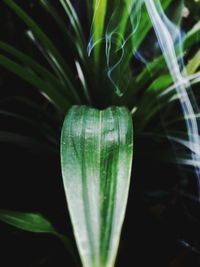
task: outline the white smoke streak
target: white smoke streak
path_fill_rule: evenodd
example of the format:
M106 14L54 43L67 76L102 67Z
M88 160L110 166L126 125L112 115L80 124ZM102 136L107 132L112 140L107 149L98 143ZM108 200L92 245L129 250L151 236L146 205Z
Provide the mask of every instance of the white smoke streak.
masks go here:
M171 32L168 28L164 20L162 17L164 13L160 4L159 0L144 0L146 7L148 12L161 49L170 73L173 79L176 92L179 98L181 105L186 124L188 136L189 145L191 149L192 153L192 159L196 162L200 162L200 158L199 153L196 153L196 151L200 151L198 123L194 115L195 113L189 96L186 89L190 86L188 79L182 75L181 70L179 66L178 61L175 50L173 38ZM195 168L198 180L198 184L199 196L200 198L200 169L198 165Z
M88 56L90 56L95 46L99 45L100 43L104 43L105 47L106 64L107 64L106 70L107 76L111 83L114 89L116 94L121 97L126 92L127 88L125 88L120 84L122 80L119 73L117 76L116 73L120 67L122 61L125 56L125 48L128 41L130 41L134 34L138 32L138 28L142 15L141 8L143 1L139 0L121 1L117 7L113 11L113 12L106 25L105 33L102 34L102 37L96 40L94 34L94 30L93 28L97 10L98 9L100 0L97 2L97 6L95 10L90 31L90 38L88 43L87 50ZM120 23L116 25L116 21L122 16L125 10L129 16L129 20L127 20L126 25L129 24L131 29L130 32L124 32L120 33ZM133 54L138 52L133 48ZM113 63L113 55L115 59ZM130 76L129 81L132 80Z
M190 85L199 81L200 81L200 77L198 73L191 76L186 76L188 75L181 70L184 69L183 59L182 57L183 53L181 45L180 46L181 34L180 29L173 24L167 17L164 12L159 0L129 0L120 2L122 5L117 7L109 19L104 35L98 40L94 40L93 32L93 28L91 28L90 40L88 44L88 55L90 56L92 49L101 42L105 42L105 52L107 67L107 75L113 86L117 95L122 96L126 90L126 88L121 89L120 82L121 78L120 75L116 75L116 70L119 68L125 54L125 47L129 40L136 35L134 41L137 37L136 33L139 34L138 28L139 24L142 19L142 5L145 4L152 24L160 47L173 80L173 85L168 88L158 95L159 98L169 93L175 91L172 100L179 99L182 109L183 115L187 130L187 139L183 142L191 151L191 161L195 162L199 162L199 164L195 164L195 170L198 181L199 199L200 197L200 154L199 131L196 115L200 113L191 91ZM119 32L119 25L116 25L116 21L121 14L121 9L123 9L123 5L127 5L129 16L129 23L131 26L131 33L124 32L122 36ZM144 56L138 52L138 47L134 48L134 45L132 45L133 54L146 64L147 62ZM113 63L113 53L115 55L115 59ZM132 109L133 114L137 109ZM92 27L94 22L94 18L93 17ZM150 47L149 51L152 52ZM96 10L94 16L96 16Z
M200 72L197 72L197 73L190 75L186 77L184 77L188 80L187 82L189 86L188 88L190 88L190 85L195 84L200 82ZM178 85L178 84L175 83L169 87L163 91L163 92L159 94L159 97L161 97L165 96L170 93L171 93L175 90Z

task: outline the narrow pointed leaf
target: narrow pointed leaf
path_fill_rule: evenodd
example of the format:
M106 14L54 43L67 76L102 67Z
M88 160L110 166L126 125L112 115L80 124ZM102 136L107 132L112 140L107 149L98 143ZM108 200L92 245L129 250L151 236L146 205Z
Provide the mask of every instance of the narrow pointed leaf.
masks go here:
M74 260L77 264L77 259L76 254L70 241L67 237L60 233L56 231L56 230L49 221L40 214L36 213L27 213L15 211L7 210L0 210L0 219L1 221L24 231L41 234L50 234L55 236L60 239L63 244Z
M58 64L64 67L64 68L67 67L65 62L60 53L53 43L46 34L31 17L18 5L12 0L4 0L2 1L12 9L19 17L38 38L39 39L41 44L46 48L44 49L51 51L51 53L54 57ZM68 67L67 70L69 70Z
M14 57L19 61L24 64L24 66L28 69L32 70L34 74L42 79L47 84L46 87L50 86L48 85L53 85L49 87L55 87L55 91L59 90L58 91L59 94L63 95L63 97L68 97L68 100L71 96L70 97L70 92L67 92L66 88L62 85L55 75L53 74L46 68L40 64L33 58L26 54L18 50L14 47L4 42L0 41L0 49L1 49L5 52Z
M103 35L105 19L107 7L107 0L93 0L93 12L94 16L93 21L93 43L97 43L103 39ZM95 58L97 61L98 63L99 57L100 48L99 46L95 46Z
M47 96L48 96L48 100L50 100L63 110L66 110L69 105L68 99L65 96L65 98L58 92L55 89L51 84L48 84L38 76L38 75L31 72L26 68L12 60L0 54L0 67L2 67L12 72L21 78L37 88Z
M2 131L1 129L0 134L0 143L7 143L16 145L23 148L30 149L30 151L35 153L38 154L38 153L44 155L53 155L57 154L57 149L51 145L39 139L35 138L34 138L31 136L23 135L19 133L16 133L8 131Z
M74 74L71 70L71 69L66 62L63 57L60 53L57 48L54 44L46 34L32 18L18 5L12 0L3 0L3 1L12 11L16 13L19 18L26 24L29 29L29 35L30 33L34 37L32 41L36 43L38 42L40 47L42 47L51 63L51 66L54 66L60 74L64 80L66 84L66 85L71 91L72 94L76 99L79 104L78 98L75 87L74 86L76 83L76 79L74 78Z
M198 21L197 24L195 24L193 28L187 33L184 39L184 46L185 48L189 48L193 45L199 42L200 38L200 21Z
M34 213L27 213L12 211L4 210L0 210L0 220L4 222L22 230L38 233L51 233L55 234L56 232L55 230L49 221L42 216L42 215Z
M190 75L194 74L199 68L200 66L200 50L197 51L197 52L191 60L189 60L189 62L187 66L186 65L187 74Z
M132 161L133 144L132 135L132 120L129 112L123 107L112 107L105 110L98 110L84 106L73 106L69 111L65 119L62 131L61 142L61 160L64 185L70 214L77 244L81 258L84 267L110 267L114 266L122 226L124 218L128 194Z
M74 8L72 4L69 0L59 0L65 11L70 21L71 25L74 30L77 40L80 46L82 46L82 48L86 48L85 45L85 39L82 26L81 27L81 23L75 9Z

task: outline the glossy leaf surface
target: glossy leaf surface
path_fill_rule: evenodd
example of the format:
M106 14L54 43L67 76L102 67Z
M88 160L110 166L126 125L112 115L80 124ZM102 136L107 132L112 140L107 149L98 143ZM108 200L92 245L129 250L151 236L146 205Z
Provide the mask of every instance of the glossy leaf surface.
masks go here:
M73 106L68 113L65 119L62 132L61 143L61 157L63 180L73 227L77 244L82 261L84 267L110 267L114 265L121 232L122 225L124 218L128 194L132 162L133 140L132 119L130 114L126 108L122 107L112 107L105 110L99 110L83 106Z

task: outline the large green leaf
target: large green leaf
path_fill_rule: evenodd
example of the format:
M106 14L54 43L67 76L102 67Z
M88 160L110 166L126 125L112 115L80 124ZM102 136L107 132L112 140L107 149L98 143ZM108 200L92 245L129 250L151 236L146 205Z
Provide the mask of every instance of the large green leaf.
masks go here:
M98 110L84 106L73 106L68 113L65 119L62 131L61 144L61 160L64 185L70 214L77 244L81 258L84 267L112 267L115 261L122 225L124 219L129 187L132 162L133 144L132 120L129 112L123 107L111 107L105 110Z

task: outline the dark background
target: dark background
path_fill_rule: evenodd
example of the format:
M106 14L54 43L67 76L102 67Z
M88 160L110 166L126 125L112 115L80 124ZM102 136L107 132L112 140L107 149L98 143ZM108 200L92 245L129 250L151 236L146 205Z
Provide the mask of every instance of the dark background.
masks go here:
M126 217L121 240L117 266L135 266L142 267L147 265L157 267L195 267L200 266L200 228L199 217L200 211L198 202L180 193L180 189L186 182L189 194L196 196L196 183L192 174L185 179L176 166L142 159L137 155L137 151L142 151L142 146L147 146L152 149L151 144L145 144L136 139L131 188ZM75 246L64 194L60 169L59 148L59 142L55 143L51 152L35 145L34 148L19 140L18 144L10 142L9 138L0 143L1 163L0 190L0 208L28 212L40 212L53 223L55 227L70 238ZM1 261L0 266L5 267L18 266L25 267L48 266L75 266L73 260L60 241L54 237L44 234L39 235L21 231L5 224L0 222L0 231ZM37 136L39 140L49 143L40 132L39 128L44 126L44 116L35 109L19 99L32 99L43 109L49 109L57 120L48 119L48 123L55 129L55 139L59 140L60 131L62 123L61 118L42 96L32 87L15 76L0 68L0 110L22 114L26 114L38 124L38 129L18 120L0 114L0 129L4 131L10 131L14 133L20 133L33 138ZM24 25L11 11L0 2L0 29L1 39L30 54L39 59L39 54L29 43L24 35L26 29ZM56 42L57 45L70 62L69 54L58 33L53 22L38 5L37 1L16 1L36 19ZM190 28L199 17L196 6L194 8L189 0L191 15L184 21L183 28ZM84 5L82 1L75 2L83 23L87 23L84 14Z

